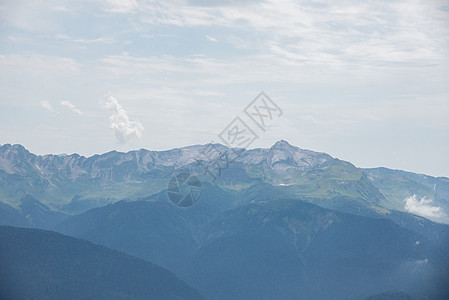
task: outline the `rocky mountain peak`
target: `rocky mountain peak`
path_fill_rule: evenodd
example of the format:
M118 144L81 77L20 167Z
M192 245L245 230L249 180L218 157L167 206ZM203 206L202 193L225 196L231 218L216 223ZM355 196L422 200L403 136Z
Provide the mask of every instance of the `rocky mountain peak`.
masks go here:
M291 144L284 140L279 140L270 148L273 149L280 149L278 150L287 149L299 149L296 147L291 145Z
M5 145L0 145L0 156L20 155L26 154L30 154L29 151L25 149L22 145L18 144L3 144Z

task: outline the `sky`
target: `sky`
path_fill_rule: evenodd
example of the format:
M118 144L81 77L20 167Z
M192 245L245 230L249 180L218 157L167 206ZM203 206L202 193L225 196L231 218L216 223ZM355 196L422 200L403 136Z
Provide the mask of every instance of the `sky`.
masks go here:
M188 145L221 142L219 135L237 116L258 135L249 148L269 147L281 138L298 147L327 153L361 167L388 167L439 176L449 176L449 3L445 1L345 1L233 0L217 1L195 0L154 1L122 0L75 1L55 0L42 1L0 0L0 144L21 144L35 154L77 153L88 156L113 150L126 151L137 149L164 150ZM282 110L262 129L256 126L244 111L262 90Z

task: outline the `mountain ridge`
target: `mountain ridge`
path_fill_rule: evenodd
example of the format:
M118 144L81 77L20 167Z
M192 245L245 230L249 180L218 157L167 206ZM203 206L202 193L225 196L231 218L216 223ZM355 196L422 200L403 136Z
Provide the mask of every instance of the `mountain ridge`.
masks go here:
M0 236L2 240L0 247L0 298L5 299L146 299L150 298L165 299L205 299L202 295L166 269L130 255L83 240L46 230L0 226Z
M0 152L3 147L8 148L17 148L37 157L59 157L63 158L72 157L77 157L86 159L111 154L127 154L139 152L148 152L161 153L184 149L200 147L206 147L212 144L209 143L203 144L197 144L161 150L152 150L145 148L130 150L125 152L116 150L111 150L106 152L89 155L83 155L75 152L70 154L65 153L61 154L48 153L46 154L36 154L30 151L24 146L18 143L12 144L6 143L4 144L0 144ZM260 150L269 150L275 148L285 148L285 146L316 154L323 154L331 158L338 159L325 152L316 151L291 145L287 140L279 140L268 148L261 147L245 149L245 151ZM382 166L377 167L357 167L364 170L380 169L384 169L392 171L406 172L418 175L422 175L431 177L449 179L449 176L436 176L424 173L391 168ZM212 143L213 146L224 149L229 149L229 147L219 143ZM239 150L243 148L235 148Z
M445 268L440 269L439 264L447 265L447 261L441 253L447 244L435 245L423 236L385 219L365 217L334 211L297 199L269 198L216 212L203 219L203 223L194 224L203 213L195 207L188 209L179 209L162 198L143 201L120 202L95 209L78 216L73 216L56 227L64 233L123 251L156 263L167 268L212 299L297 299L299 295L309 299L359 299L387 288L405 289L412 294L425 295L443 292L441 282ZM196 205L204 205L214 200L214 193L203 202ZM357 280L359 263L365 267ZM343 283L354 280L353 290ZM435 282L429 278L437 279L435 291L432 286ZM422 277L428 278L421 284L418 279ZM216 199L215 203L220 203L222 199ZM365 296L361 291L369 292Z
M70 214L75 214L124 199L137 199L157 193L165 189L170 178L182 171L193 172L204 182L213 182L223 188L237 190L264 182L278 187L298 196L318 199L342 199L343 203L328 200L320 201L325 207L332 208L336 205L365 206L375 210L389 210L410 211L439 222L449 223L449 178L440 178L403 171L389 171L385 168L371 169L358 168L349 162L334 158L328 154L299 148L290 144L284 140L280 140L269 148L239 149L232 149L220 144L194 145L162 151L152 151L143 149L124 152L112 151L87 157L74 154L63 156L49 154L41 156L31 153L20 144L0 146L0 200L14 207L19 207L22 198L29 194L54 210ZM419 214L428 210L427 201L434 201L438 214ZM233 160L224 163L220 154L233 156ZM408 201L417 207L407 206L406 200L414 196L418 198ZM435 182L436 188L433 192L428 182ZM403 176L401 180L389 180L393 176ZM235 158L235 150L241 151ZM210 170L219 165L220 169Z

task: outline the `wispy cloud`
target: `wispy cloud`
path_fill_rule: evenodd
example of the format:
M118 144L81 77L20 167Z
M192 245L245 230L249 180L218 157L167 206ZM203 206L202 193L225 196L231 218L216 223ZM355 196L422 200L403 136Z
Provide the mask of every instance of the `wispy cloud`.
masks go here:
M131 121L126 111L122 107L119 103L117 99L110 95L109 95L104 105L107 108L114 112L109 118L109 124L110 128L114 130L118 145L119 144L124 144L131 139L135 137L140 138L144 129L143 125L137 121Z
M445 215L442 211L440 207L433 205L433 201L424 197L419 200L415 194L405 199L404 198L405 204L405 210L414 214L429 218L435 219L445 217Z
M73 59L68 57L50 56L31 53L16 53L14 54L0 55L0 68L12 76L35 76L41 78L44 73L46 75L51 73L58 74L59 77L68 74L78 73L80 65Z
M45 100L42 100L40 103L42 107L46 110L50 112L54 112L54 110L52 106L49 101Z
M56 38L61 40L68 41L76 43L89 44L112 44L117 42L114 38L108 37L99 37L94 39L76 38L72 37L62 34L56 34L55 36Z
M82 111L80 110L73 104L69 101L62 101L59 103L63 106L67 107L74 112L80 115L82 114Z
M210 41L213 42L217 42L217 39L211 36L207 35L205 35L205 38Z
M323 2L318 4L285 0L280 6L277 0L258 1L241 3L230 2L225 5L204 5L190 1L143 2L138 8L143 23L172 25L185 27L218 26L241 30L251 30L258 33L247 38L251 39L256 36L260 43L255 43L260 50L261 45L272 53L293 61L307 61L348 65L377 66L381 64L405 63L428 64L447 62L447 39L440 37L448 35L448 13L442 1L415 2L406 0L389 3L375 1L363 3L352 1L336 4Z
M106 11L116 13L128 13L132 12L136 9L138 8L138 4L136 0L100 0L104 5Z

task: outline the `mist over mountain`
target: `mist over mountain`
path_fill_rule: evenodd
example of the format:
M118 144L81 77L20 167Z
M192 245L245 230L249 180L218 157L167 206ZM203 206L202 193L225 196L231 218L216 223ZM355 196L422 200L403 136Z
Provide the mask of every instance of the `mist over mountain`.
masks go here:
M446 293L444 282L449 261L443 250L447 245L439 246L422 235L403 228L386 219L370 218L336 212L296 199L280 199L266 200L238 206L234 209L218 210L208 214L200 207L181 210L165 200L156 198L144 201L119 202L72 217L60 224L57 229L65 233L129 253L167 268L212 299L295 299L299 298L316 299L358 299L386 290L402 290L416 296L426 296L437 299ZM214 203L213 193L209 193L201 203ZM203 213L210 217L201 223L196 222Z

